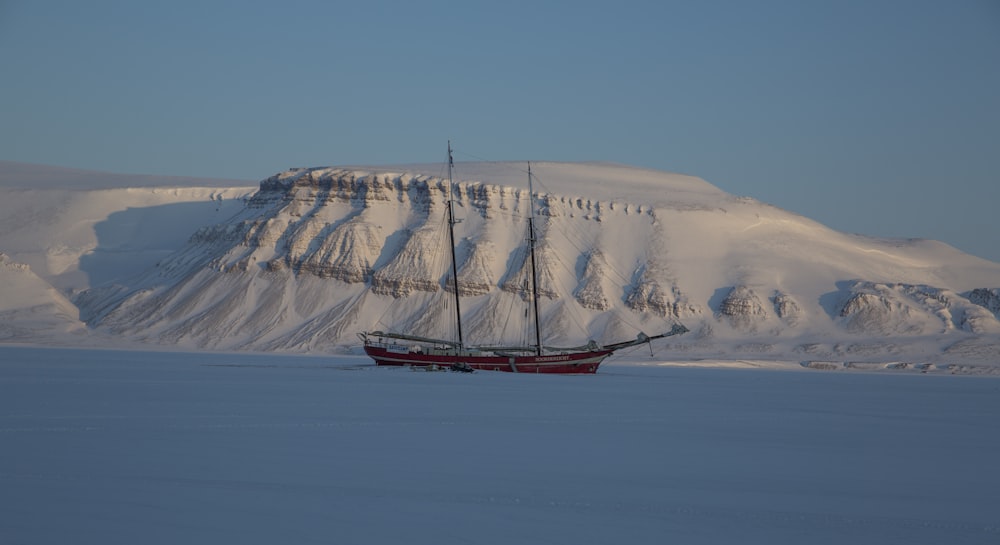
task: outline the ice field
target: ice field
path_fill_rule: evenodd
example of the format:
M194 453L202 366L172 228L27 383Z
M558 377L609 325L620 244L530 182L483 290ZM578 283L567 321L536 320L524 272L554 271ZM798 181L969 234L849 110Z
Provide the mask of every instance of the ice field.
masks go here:
M433 543L768 543L1000 543L1000 433L1000 379L990 377L799 370L756 370L639 366L610 362L594 376L536 376L481 372L470 374L374 368L366 358L52 349L0 346L0 542L8 544Z

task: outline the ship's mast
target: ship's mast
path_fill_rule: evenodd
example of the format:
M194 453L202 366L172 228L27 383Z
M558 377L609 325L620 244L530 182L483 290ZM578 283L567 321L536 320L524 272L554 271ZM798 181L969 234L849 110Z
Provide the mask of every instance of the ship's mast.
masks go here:
M457 222L454 213L454 188L452 151L449 139L448 144L448 173L449 183L448 219L451 254L452 277L455 300L458 349L460 350L464 348L461 320L460 300L458 283L456 250L454 230L454 226Z
M535 253L536 238L533 224L534 218L533 193L533 188L530 162L528 162L529 193L528 197L529 203L529 217L528 221L529 245L531 264L532 295L534 319L536 348L536 355L542 356L542 348L539 317L538 302L537 275Z

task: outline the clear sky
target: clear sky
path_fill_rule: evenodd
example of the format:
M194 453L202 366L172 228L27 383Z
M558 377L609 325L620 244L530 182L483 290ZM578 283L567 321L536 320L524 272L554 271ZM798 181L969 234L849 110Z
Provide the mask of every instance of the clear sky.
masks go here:
M445 140L455 141L456 159L606 161L697 175L731 193L746 195L807 216L840 230L879 236L933 238L1000 262L1000 0L578 1L210 1L142 2L0 0L0 159L120 172L262 179L287 167L443 161Z

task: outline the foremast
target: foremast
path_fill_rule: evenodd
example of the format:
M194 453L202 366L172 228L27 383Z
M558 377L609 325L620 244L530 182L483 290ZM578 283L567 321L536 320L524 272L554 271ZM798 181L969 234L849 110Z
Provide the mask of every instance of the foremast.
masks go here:
M452 150L449 139L448 144L448 182L449 190L448 213L448 221L452 275L453 288L455 300L456 321L457 333L457 347L460 351L465 348L463 339L461 317L459 286L457 269L456 248L454 230L454 226L457 222L455 218L454 209L454 187Z
M535 349L536 355L541 356L543 350L541 339L538 300L537 275L535 252L536 240L534 226L534 198L532 178L530 162L527 163L528 173L529 192L528 196L529 204L528 233L529 249L531 265L531 283L535 336Z

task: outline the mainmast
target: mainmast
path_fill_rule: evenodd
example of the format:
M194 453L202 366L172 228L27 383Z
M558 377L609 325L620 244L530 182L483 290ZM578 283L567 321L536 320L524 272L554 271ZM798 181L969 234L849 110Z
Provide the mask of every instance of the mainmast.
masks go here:
M533 223L534 217L533 194L533 188L530 162L528 162L529 194L529 217L528 221L529 233L529 244L531 263L532 297L534 318L536 349L536 355L542 356L542 348L539 317L538 302L537 275L535 253L535 245L536 241Z
M457 268L456 250L454 230L454 226L457 222L454 213L454 188L452 151L449 139L448 144L448 167L449 189L448 214L448 220L451 254L452 277L455 300L458 347L460 351L464 346L462 332L460 302Z

